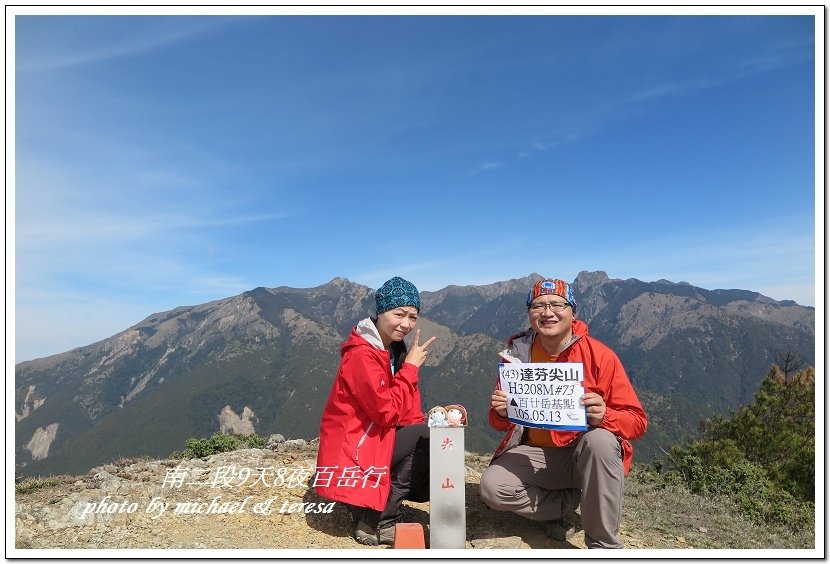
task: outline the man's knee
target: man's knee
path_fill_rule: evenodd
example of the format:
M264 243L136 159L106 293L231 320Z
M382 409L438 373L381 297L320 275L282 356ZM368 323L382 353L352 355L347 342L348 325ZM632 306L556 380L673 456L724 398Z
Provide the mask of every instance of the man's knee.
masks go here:
M498 504L498 496L495 494L498 490L498 486L495 482L494 478L494 474L491 470L492 467L488 467L481 475L479 486L480 496L483 502L490 508L496 509Z
M511 496L510 492L511 488L509 484L505 483L504 476L504 469L498 466L489 466L481 475L479 486L480 496L483 502L489 507L496 510L502 510L504 507L504 503L508 497L515 497L515 490Z
M619 441L615 435L605 429L599 428L593 428L582 436L578 448L580 457L589 456L593 458L615 463L622 460L622 453Z

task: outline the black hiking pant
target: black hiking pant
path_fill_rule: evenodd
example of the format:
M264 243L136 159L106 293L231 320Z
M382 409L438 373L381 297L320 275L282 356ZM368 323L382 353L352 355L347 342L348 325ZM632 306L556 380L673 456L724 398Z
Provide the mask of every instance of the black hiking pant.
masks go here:
M425 424L415 424L401 427L397 429L394 449L390 465L391 490L386 506L379 519L379 527L383 527L396 522L400 516L400 507L403 500L409 500L417 502L429 501L429 427Z
M391 487L386 506L382 512L375 511L364 508L350 507L355 517L357 513L363 521L379 528L383 528L394 524L400 517L400 506L404 500L424 502L429 500L429 428L425 423L397 427L395 442L389 467Z

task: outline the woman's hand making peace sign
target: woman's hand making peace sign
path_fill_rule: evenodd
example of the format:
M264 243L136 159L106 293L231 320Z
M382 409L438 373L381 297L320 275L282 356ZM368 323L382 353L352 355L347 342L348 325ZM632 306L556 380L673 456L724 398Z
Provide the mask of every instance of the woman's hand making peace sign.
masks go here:
M408 351L405 362L415 365L416 367L420 367L426 359L429 348L435 340L435 336L432 337L423 344L419 344L420 334L420 329L416 329L414 339L411 347Z

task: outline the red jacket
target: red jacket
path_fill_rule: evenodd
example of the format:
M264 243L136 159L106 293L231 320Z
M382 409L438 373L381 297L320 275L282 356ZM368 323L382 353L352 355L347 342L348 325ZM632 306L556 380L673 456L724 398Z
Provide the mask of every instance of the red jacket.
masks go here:
M588 326L580 320L573 320L573 332L576 338L560 355L559 362L582 362L584 366L584 387L586 392L595 392L602 396L606 406L606 412L599 426L613 433L619 440L622 448L624 473L628 475L633 455L633 447L629 441L637 439L643 435L647 426L647 417L617 355L608 347L588 334ZM520 443L524 427L500 416L490 407L489 420L492 427L507 434L495 452L493 459ZM507 349L500 354L502 362L530 362L530 349L536 334L531 328L524 332L509 338ZM576 440L583 431L550 431L554 444L565 446Z
M366 318L356 326L341 347L341 362L322 415L317 463L317 474L314 481L316 492L325 498L383 511L390 491L390 464L397 426L424 422L418 385L418 367L405 362L393 377L389 350L385 350L373 322Z

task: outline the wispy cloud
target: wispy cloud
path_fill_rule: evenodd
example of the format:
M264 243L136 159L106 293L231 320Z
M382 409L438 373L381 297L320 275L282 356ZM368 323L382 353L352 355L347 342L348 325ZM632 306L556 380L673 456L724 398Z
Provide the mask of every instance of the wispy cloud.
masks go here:
M69 216L65 214L41 219L32 218L22 221L18 220L16 226L16 243L19 251L25 252L50 248L60 248L87 243L96 247L122 244L128 241L138 241L148 238L164 238L174 231L204 229L215 227L229 227L284 219L287 214L264 214L208 218L187 213L150 215L144 216L122 215L101 210L88 212L77 211Z
M37 46L26 45L26 49L20 50L26 55L16 58L16 71L24 72L61 69L127 57L174 44L186 42L233 22L232 18L214 17L143 17L99 16L95 18L76 18L71 23L89 28L84 35L84 46L80 47L64 40L62 35L53 32L49 41ZM51 27L48 23L33 29L32 24L42 24L36 17L18 16L17 39L24 44L40 40L43 33L50 33ZM73 19L70 15L60 25ZM125 21L129 19L129 25L122 25ZM108 26L101 25L105 19Z
M519 155L525 157L535 152L546 152L556 147L596 135L612 124L648 113L651 105L662 100L692 96L759 74L777 70L785 67L812 62L814 45L810 39L795 41L771 43L764 52L750 55L728 53L694 73L684 74L684 80L654 79L652 83L608 99L562 120L566 125L560 125L545 138L534 141L529 150L523 149ZM672 70L669 76L677 74Z
M797 64L813 63L815 44L812 37L806 34L801 40L794 39L780 40L771 42L767 45L765 50L755 55L746 57L728 57L724 59L724 66L725 74L735 79L743 78L752 75L776 70Z

